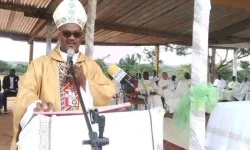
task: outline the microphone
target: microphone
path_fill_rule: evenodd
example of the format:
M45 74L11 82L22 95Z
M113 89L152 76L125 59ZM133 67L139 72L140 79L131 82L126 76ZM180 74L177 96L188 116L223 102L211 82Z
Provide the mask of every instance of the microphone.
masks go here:
M119 83L123 84L124 83L125 83L134 89L135 89L135 86L129 81L130 77L129 75L116 65L114 63L112 66L111 64L108 68L108 72L110 76L111 75L113 78L115 80Z
M68 49L67 54L67 59L66 63L68 64L72 61L73 57L74 53L75 55L75 51L72 49ZM69 82L68 81L68 77L66 76L64 76L63 81L65 83ZM67 74L69 75L69 70Z

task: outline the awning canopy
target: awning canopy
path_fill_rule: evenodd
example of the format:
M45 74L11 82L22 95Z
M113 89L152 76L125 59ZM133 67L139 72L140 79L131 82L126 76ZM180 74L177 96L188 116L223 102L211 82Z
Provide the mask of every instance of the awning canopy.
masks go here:
M95 44L100 45L165 45L171 43L175 44L190 45L192 44L192 36L193 10L194 4L193 0L159 0L155 1L149 0L99 0L97 7L97 18L95 28ZM47 20L52 20L52 13L61 1L62 0L0 0L0 37L6 37L14 39L12 40L26 41L30 42L34 40L41 41L45 41L47 30ZM212 7L210 21L210 30L209 41L211 45L240 43L249 42L250 36L250 3L246 0L212 0ZM56 41L58 33L54 24L53 25L53 41ZM86 9L87 6L87 0L81 0ZM84 42L84 35L83 37L83 44Z

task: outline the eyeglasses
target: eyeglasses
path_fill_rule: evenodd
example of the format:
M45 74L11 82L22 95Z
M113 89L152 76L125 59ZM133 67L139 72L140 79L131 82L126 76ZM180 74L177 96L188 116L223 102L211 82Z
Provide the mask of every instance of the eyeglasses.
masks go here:
M82 32L78 31L73 32L67 31L62 31L63 36L67 38L71 37L72 35L76 38L81 38L82 34Z

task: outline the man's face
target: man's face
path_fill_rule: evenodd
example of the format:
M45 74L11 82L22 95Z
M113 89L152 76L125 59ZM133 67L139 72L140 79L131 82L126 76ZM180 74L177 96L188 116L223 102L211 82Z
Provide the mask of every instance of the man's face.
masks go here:
M233 81L236 81L236 77L234 75L232 78Z
M153 74L154 78L156 75L156 71L154 69Z
M15 71L10 71L10 76L14 76L15 75Z
M79 25L70 23L71 24L66 24L60 27L59 30L59 39L61 43L61 51L67 53L68 49L72 49L75 50L76 54L79 50L79 47L81 44L82 30L80 26Z
M167 73L163 73L162 76L163 79L166 80L168 79L168 74Z
M148 73L144 73L143 76L144 79L147 80L149 79L149 74Z

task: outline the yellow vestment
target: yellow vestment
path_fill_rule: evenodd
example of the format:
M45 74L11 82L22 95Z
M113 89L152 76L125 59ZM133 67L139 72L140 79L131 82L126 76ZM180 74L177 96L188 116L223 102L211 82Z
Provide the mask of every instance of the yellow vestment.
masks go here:
M16 150L16 138L18 133L20 121L26 110L28 106L38 100L43 100L52 103L55 111L60 111L60 98L59 75L58 62L63 62L63 59L61 58L59 50L53 50L47 55L39 58L31 62L26 73L20 78L19 85L19 91L13 109L13 120L14 134L12 143L11 150ZM110 100L115 93L115 88L111 81L105 76L100 68L96 62L90 59L81 53L79 53L77 63L80 63L83 68L84 73L88 81L91 94L94 100L94 106L99 106L108 105Z

